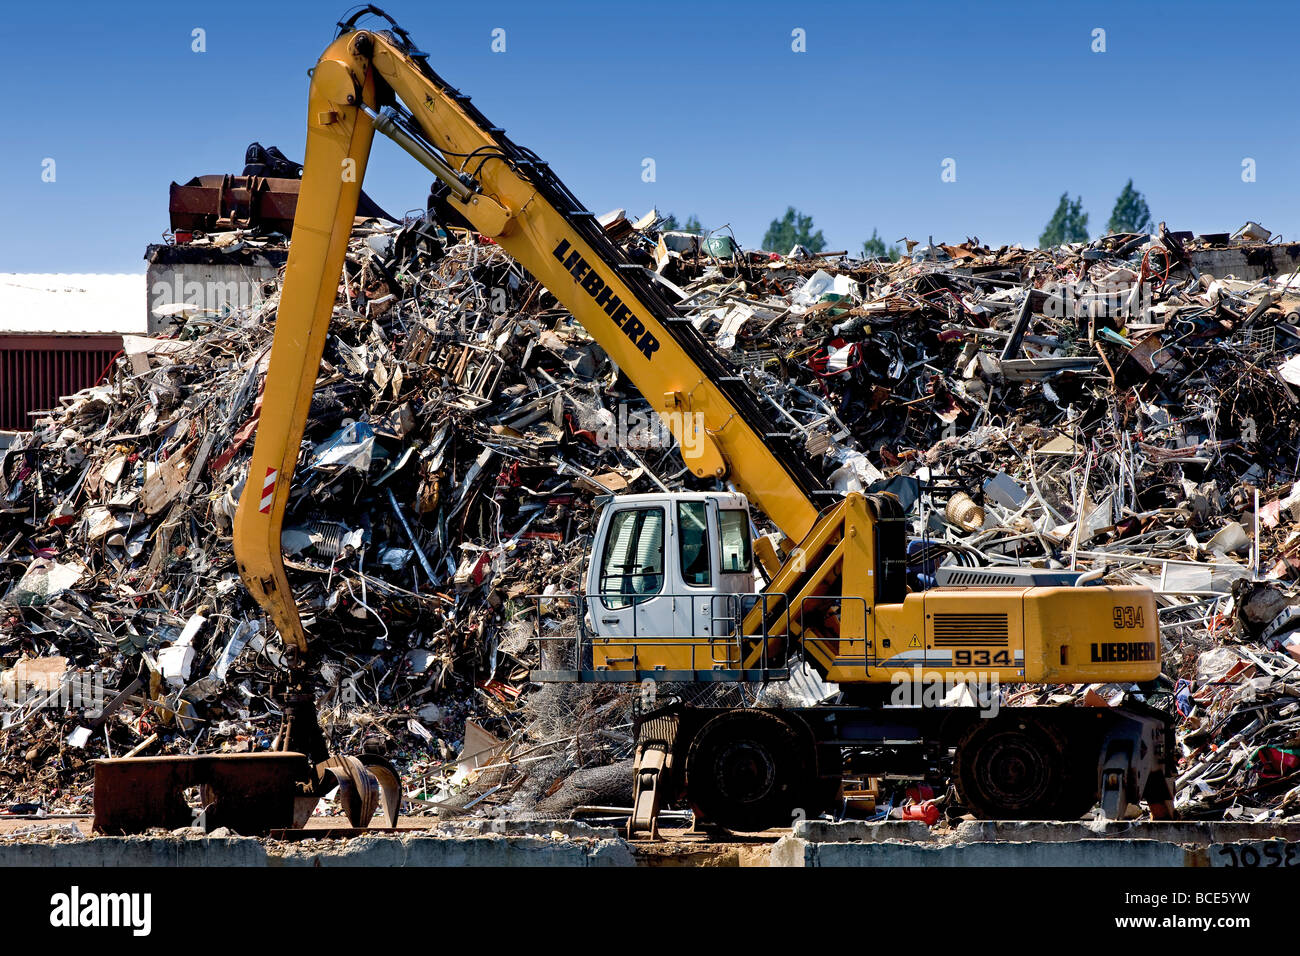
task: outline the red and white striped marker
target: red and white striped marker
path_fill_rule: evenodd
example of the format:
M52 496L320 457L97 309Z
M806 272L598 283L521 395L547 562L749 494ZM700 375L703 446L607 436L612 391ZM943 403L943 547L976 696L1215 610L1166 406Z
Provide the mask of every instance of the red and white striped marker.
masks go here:
M263 485L262 496L259 509L260 513L269 513L271 510L278 471L273 468L268 468Z

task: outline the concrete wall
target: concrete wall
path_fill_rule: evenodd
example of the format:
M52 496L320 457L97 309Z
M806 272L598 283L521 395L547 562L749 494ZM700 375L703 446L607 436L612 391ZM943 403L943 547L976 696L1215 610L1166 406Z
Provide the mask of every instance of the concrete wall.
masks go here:
M415 866L438 867L573 867L634 865L631 855L624 841L497 835L451 838L422 834L406 836L365 836L347 840L310 840L282 844L242 837L102 837L61 842L0 841L0 867L130 867L134 866L155 867L311 867L344 866L394 867Z
M1191 263L1201 272L1220 278L1230 275L1243 280L1252 281L1268 276L1290 273L1300 269L1300 242L1274 245L1254 244L1197 250L1188 252Z
M932 831L918 823L880 823L803 821L773 847L771 865L788 867L893 866L1197 867L1300 868L1300 823L1257 824L1203 821L1063 823L970 821L950 830Z
M398 834L378 832L349 839L314 839L283 842L185 832L160 837L78 838L75 828L52 823L43 839L36 825L22 838L0 839L0 866L153 867L228 866L271 867L369 866L510 867L673 866L876 867L904 866L1185 867L1300 868L1300 824L1255 824L1200 822L1146 823L965 823L954 829L933 831L918 823L802 822L774 844L733 844L685 840L630 845L611 830L569 821L476 821Z

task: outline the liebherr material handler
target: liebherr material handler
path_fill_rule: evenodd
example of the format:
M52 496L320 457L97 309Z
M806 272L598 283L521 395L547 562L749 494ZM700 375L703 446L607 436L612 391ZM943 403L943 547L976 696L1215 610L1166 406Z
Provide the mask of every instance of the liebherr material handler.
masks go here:
M514 143L433 70L404 30L371 6L344 22L312 72L304 170L254 451L235 521L234 548L242 579L277 627L292 664L278 751L233 772L225 757L105 761L97 769L97 817L102 829L127 829L176 802L123 812L111 792L143 773L156 788L200 781L248 829L288 824L290 789L298 821L322 792L341 784L353 824L363 826L381 802L394 820L398 790L392 768L378 758L328 756L305 675L310 649L281 561L281 526L375 129L391 138L434 174L459 216L518 260L583 325L672 429L692 473L728 490L616 497L601 508L583 594L574 597L582 623L572 648L543 647L535 681L702 683L779 681L805 666L841 689L835 705L774 709L691 706L661 695L639 718L631 834L653 834L660 806L690 805L702 821L749 831L831 808L844 774L930 766L949 772L964 806L991 818L1077 818L1098 803L1111 818L1144 800L1155 817L1171 814L1172 725L1163 713L1134 699L1118 707L1012 708L889 706L887 690L924 673L952 680L1061 683L1153 681L1159 674L1159 631L1153 592L1018 569L968 575L969 585L908 589L904 511L894 495L826 492L806 462L800 443L677 311L651 273L630 261L539 157ZM781 534L753 538L748 507L759 507ZM388 20L388 30L358 28L365 13ZM254 796L243 783L250 773L261 782Z

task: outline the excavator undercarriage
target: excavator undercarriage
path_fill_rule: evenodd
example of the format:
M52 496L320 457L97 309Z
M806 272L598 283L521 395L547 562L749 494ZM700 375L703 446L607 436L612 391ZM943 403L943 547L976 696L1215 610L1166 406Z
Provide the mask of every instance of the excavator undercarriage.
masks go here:
M916 777L953 781L960 806L982 819L1078 819L1099 803L1105 819L1122 819L1143 800L1154 818L1172 818L1173 804L1166 769L1173 747L1172 725L1161 711L1132 701L1121 708L1007 708L993 716L980 707L892 707L822 706L783 709L695 707L676 702L646 714L636 721L633 808L627 831L632 838L655 838L659 811L669 806L692 808L698 825L714 825L733 831L758 831L840 810L840 783L846 774L865 776L911 771Z

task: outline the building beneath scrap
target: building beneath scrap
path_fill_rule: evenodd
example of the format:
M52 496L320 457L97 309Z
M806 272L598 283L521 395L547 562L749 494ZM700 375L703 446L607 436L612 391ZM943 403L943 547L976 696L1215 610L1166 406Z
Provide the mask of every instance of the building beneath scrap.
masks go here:
M30 412L55 406L61 396L70 395L98 382L109 370L114 357L121 352L123 334L141 334L147 330L144 276L127 274L8 274L0 274L0 431L27 431L31 425Z

